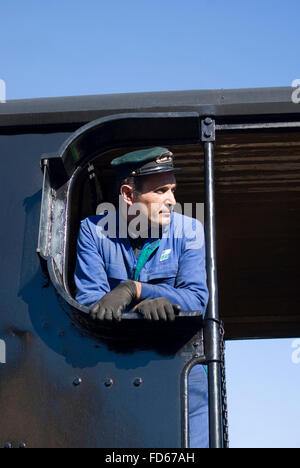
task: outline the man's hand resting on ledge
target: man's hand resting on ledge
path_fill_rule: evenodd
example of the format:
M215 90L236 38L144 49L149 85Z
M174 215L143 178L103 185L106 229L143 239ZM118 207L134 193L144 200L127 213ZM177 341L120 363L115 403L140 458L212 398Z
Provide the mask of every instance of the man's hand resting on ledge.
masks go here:
M120 321L122 318L122 312L130 305L133 300L139 300L141 292L141 283L130 280L126 280L118 285L115 289L105 295L91 308L90 313L91 318L95 320L115 320ZM156 299L145 300L141 302L134 307L133 312L136 312L142 315L145 319L157 321L160 320L167 321L171 321L175 320L175 315L181 311L181 307L176 304L171 304L167 298L161 297Z
M171 304L167 298L163 297L153 299L145 300L139 303L134 309L134 311L142 315L147 320L152 320L156 321L160 320L167 321L175 321L175 315L181 311L181 307L176 304Z
M135 281L130 280L126 280L118 285L118 286L101 298L101 300L94 305L90 311L91 318L95 320L115 320L120 321L122 317L122 312L130 305L133 300L138 298L138 289Z

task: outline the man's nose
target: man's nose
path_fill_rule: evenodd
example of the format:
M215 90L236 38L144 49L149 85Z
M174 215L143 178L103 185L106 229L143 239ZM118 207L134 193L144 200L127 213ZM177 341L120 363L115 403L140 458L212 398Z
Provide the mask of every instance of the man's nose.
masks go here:
M169 190L167 193L167 197L165 201L165 203L171 205L171 206L175 206L176 205L176 201L174 193L172 190Z

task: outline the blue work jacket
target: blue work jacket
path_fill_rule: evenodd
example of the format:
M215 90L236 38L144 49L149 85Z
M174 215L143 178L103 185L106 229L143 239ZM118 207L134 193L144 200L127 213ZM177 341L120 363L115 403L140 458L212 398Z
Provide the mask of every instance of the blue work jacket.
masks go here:
M208 292L206 280L204 232L202 224L198 220L173 212L171 216L171 222L163 230L159 245L149 258L136 279L142 283L141 300L165 297L172 303L179 304L183 311L201 311L204 316L208 298ZM137 263L130 241L127 237L122 237L118 215L116 213L116 230L105 230L109 223L106 213L101 215L92 216L82 221L77 246L77 262L75 274L75 281L77 289L76 299L80 304L91 306L97 302L107 293L116 287L119 283L128 279L135 279ZM147 240L144 248L158 239L154 237Z

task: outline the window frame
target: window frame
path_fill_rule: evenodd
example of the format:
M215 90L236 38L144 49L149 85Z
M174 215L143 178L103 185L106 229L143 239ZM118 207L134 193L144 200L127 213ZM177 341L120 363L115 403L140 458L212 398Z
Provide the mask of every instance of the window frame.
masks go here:
M41 166L43 173L43 182L39 234L37 252L41 260L43 269L48 276L58 295L63 301L62 307L67 307L67 312L81 312L88 314L90 309L80 304L72 297L68 284L67 274L70 228L70 219L72 191L76 185L77 178L83 169L97 157L109 150L118 149L131 146L136 147L163 146L200 144L201 140L200 129L200 115L195 112L171 112L167 113L133 113L113 115L95 120L75 131L63 144L56 154L43 155ZM127 318L136 318L136 314L127 314Z

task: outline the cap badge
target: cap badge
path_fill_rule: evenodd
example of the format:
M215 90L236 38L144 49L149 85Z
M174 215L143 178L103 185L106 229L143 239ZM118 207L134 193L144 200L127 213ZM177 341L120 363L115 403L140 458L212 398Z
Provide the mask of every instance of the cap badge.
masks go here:
M156 159L156 163L159 164L168 164L172 163L173 159L173 153L169 152L164 154L163 154L157 158Z

